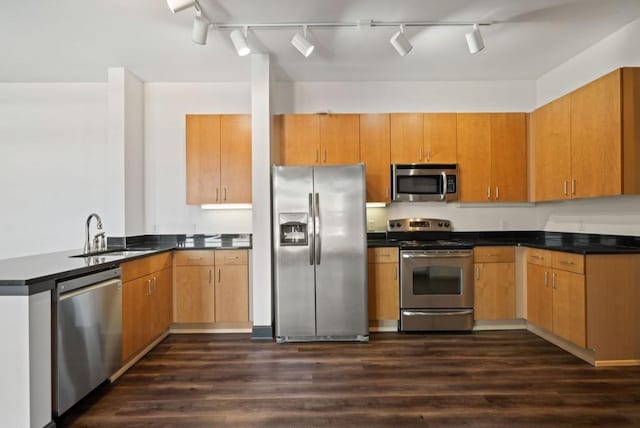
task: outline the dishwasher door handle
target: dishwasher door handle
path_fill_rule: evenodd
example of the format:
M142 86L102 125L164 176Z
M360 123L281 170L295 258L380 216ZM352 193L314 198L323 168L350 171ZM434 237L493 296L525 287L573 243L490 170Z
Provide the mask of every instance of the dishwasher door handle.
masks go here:
M121 279L114 279L107 281L103 282L93 285L78 289L65 293L61 294L59 300L61 301L83 294L102 288L117 284L119 289L121 286Z

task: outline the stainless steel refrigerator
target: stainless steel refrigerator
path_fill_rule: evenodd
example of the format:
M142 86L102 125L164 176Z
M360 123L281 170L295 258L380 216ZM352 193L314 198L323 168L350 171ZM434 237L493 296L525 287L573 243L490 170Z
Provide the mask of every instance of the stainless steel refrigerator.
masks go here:
M364 164L359 165L304 167L274 166L272 171L273 185L273 202L275 325L276 338L278 342L299 341L368 341L367 276L365 189Z

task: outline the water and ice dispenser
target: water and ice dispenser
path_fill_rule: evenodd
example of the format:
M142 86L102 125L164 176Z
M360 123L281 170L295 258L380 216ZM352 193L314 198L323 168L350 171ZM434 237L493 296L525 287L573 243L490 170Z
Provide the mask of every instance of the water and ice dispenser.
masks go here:
M308 245L308 213L280 213L279 216L280 238L280 246L304 246Z

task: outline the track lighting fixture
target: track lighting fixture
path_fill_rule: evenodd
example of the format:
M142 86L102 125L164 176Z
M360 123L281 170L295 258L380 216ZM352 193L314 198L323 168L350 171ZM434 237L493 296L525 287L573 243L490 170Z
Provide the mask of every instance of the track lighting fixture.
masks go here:
M307 34L307 27L306 24L303 28L303 34L296 33L291 40L291 44L305 57L309 57L313 51L315 47L308 39Z
M193 25L192 34L192 38L193 42L202 45L206 45L210 24L206 18L202 16L202 15L199 11L194 18Z
M192 7L196 6L197 2L196 0L167 0L167 2L168 6L172 13L176 13L186 9Z
M248 31L247 27L244 27L244 35L240 29L233 30L230 35L233 44L239 56L244 56L248 55L251 51L246 40L247 35Z
M474 24L471 32L466 34L466 39L470 54L474 54L484 49L484 44L483 40L478 24Z
M391 45L395 48L399 55L405 56L412 50L412 46L410 42L406 36L404 32L404 26L402 23L400 26L400 30L393 35L390 40Z

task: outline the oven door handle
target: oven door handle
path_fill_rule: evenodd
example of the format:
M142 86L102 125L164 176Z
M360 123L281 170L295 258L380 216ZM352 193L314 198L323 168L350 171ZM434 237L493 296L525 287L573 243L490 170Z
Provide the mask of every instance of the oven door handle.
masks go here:
M460 315L469 315L473 313L473 310L466 310L462 311L451 311L443 312L437 311L439 312L433 311L402 311L402 314L406 316L436 316L443 315L447 316Z
M472 256L472 253L465 253L449 254L443 253L445 254L402 254L402 258L410 259L419 258L468 258Z

